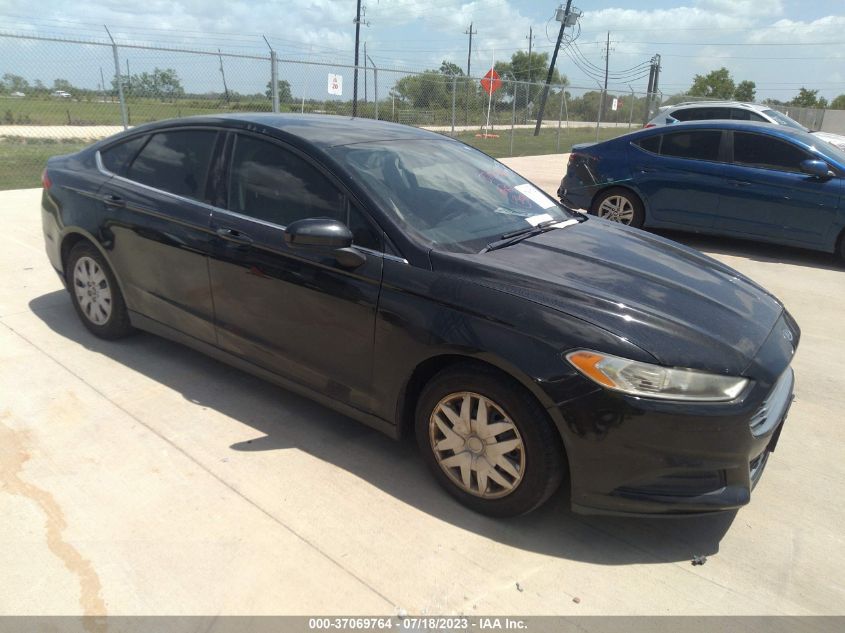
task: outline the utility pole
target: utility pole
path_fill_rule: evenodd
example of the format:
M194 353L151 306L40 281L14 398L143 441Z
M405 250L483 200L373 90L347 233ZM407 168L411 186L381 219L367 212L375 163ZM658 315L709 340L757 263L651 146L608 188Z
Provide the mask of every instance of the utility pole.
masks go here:
M531 100L532 58L532 48L534 36L533 35L533 26L530 26L529 29L528 42L529 40L528 53L527 84L526 89L526 102L524 112L524 122L527 123L528 111L528 104ZM514 93L516 96L516 87Z
M101 88L103 99L104 102L105 100L105 92L104 75L103 71L102 66L100 66L101 84Z
M658 94L659 91L659 78L661 67L661 58L660 54L655 54L655 63L654 80L653 91Z
M559 32L553 54L550 64L544 88L541 97L535 129L534 136L538 136L541 128L544 109L546 104L555 66L561 43L571 10L572 0L567 0L565 11L562 17Z
M222 59L222 55L220 49L218 49L219 67L222 76L222 80L224 88L224 93L227 105L230 103L230 98L227 86L223 64Z
M131 92L131 77L129 67L129 63L128 56L125 60L126 64L126 79L127 87Z
M606 99L608 83L609 65L610 41L610 33L608 30L607 35L605 57L605 67L604 88L600 98L597 126L599 125L602 119L604 112L604 103Z
M654 90L655 80L656 56L651 59L651 63L644 111L643 123L644 125L648 122L650 118L652 95Z
M357 0L357 5L355 23L355 43L354 66L353 92L352 115L354 118L357 114L358 75L359 53L360 26L361 24L361 0Z
M472 35L478 32L473 30L473 23L471 22L468 30L463 32L469 36L467 66L467 79L468 77L466 94L465 113L465 124L468 124L469 94L471 82L469 80L471 73Z
M368 63L367 58L367 42L365 41L363 45L363 51L364 75L364 103L366 103L368 99L368 89L367 66Z

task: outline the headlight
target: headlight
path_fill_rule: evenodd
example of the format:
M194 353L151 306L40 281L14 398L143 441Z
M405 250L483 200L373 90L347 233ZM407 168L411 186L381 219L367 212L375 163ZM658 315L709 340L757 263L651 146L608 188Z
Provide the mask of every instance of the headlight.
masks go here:
M609 389L637 396L672 400L695 401L728 401L737 397L749 382L746 378L712 374L690 369L669 368L622 358L593 351L580 350L566 354L565 358L582 374L594 382Z

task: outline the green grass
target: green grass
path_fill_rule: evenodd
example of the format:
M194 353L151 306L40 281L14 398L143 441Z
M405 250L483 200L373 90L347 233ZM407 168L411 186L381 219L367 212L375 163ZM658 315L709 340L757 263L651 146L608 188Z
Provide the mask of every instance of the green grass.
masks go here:
M0 124L63 125L122 125L119 102L82 101L41 98L1 98L0 103ZM216 100L203 101L189 100L173 103L163 102L152 99L132 99L127 103L129 122L133 125L171 118L230 111L236 108L247 107L251 110L260 109L263 105L269 112L270 104L251 102L229 106Z
M41 174L49 157L56 155L71 153L79 150L90 143L83 141L60 141L4 139L0 138L0 190L39 187Z
M456 138L477 148L496 158L515 156L537 155L569 152L574 144L596 141L596 128L569 128L561 127L559 142L557 128L542 128L539 136L533 136L533 129L514 129L513 150L511 152L511 132L509 128L496 128L493 133L498 134L500 138L482 138L476 137L477 131L456 134ZM628 132L628 128L599 128L599 140L607 140Z

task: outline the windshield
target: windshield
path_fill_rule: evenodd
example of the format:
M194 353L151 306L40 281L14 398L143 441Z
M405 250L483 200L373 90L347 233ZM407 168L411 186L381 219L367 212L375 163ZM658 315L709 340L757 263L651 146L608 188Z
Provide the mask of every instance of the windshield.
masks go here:
M370 142L334 147L333 153L406 229L435 248L457 252L478 252L492 241L499 240L503 235L526 229L551 220L563 221L575 217L542 191L497 161L466 145L445 139L441 140L406 140Z
M809 131L808 129L788 116L778 111L771 109L769 109L762 112L775 120L778 124L787 126L796 129L804 131Z

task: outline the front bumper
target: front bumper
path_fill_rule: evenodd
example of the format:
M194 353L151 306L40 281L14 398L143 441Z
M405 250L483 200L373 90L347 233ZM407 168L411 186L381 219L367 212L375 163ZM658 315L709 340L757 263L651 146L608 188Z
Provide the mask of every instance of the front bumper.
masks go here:
M778 441L793 399L795 380L789 363L795 348L786 346L781 333L785 320L781 319L749 368L751 375L761 376L738 400L728 403L685 403L633 397L598 389L589 394L560 404L551 411L564 437L570 467L573 511L586 514L647 515L678 515L701 514L735 509L747 504Z

